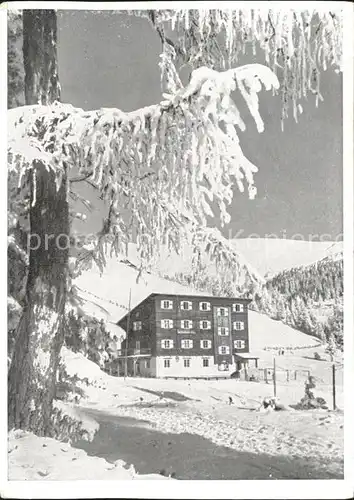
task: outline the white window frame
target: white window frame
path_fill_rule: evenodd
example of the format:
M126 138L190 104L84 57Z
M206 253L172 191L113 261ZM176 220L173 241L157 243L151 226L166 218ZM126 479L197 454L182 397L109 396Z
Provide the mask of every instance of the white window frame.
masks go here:
M180 302L180 306L181 310L192 310L192 302L190 301L185 300ZM185 306L186 303L187 305L187 307L183 307Z
M165 300L161 300L161 309L169 310L173 309L173 302L172 300L164 299ZM165 307L165 303L169 304L167 305L169 306Z
M238 303L236 303L232 305L233 312L240 313L244 312L244 304Z
M200 329L203 330L210 330L211 328L211 322L207 320L201 320L200 323ZM207 325L205 328L203 325L205 322Z
M164 359L164 368L170 368L171 366L171 360L169 359Z
M218 350L219 354L224 355L229 355L230 353L230 347L225 345L220 345L222 346L219 346ZM223 350L224 348L226 352L222 352Z
M191 359L187 358L183 360L184 364L184 368L190 368L190 360Z
M227 327L219 326L218 329L218 334L219 336L223 336L224 337L229 336L229 327ZM226 330L225 331L225 333L222 333L222 329Z
M162 319L161 322L161 328L164 329L172 329L173 327L173 320L171 319ZM164 326L167 324L169 326ZM169 322L167 323L164 322Z
M210 366L209 364L209 360L210 362L209 358L203 358L202 361L202 365L203 369L204 367L208 367ZM206 362L208 364L203 364Z
M161 348L164 349L173 349L174 345L174 343L172 339L162 339L161 342ZM169 342L169 346L168 347L164 345L168 342Z
M235 340L234 341L234 348L237 349L243 349L246 347L246 343L245 340L241 339L237 339Z
M233 329L237 331L243 331L244 329L244 322L242 321L237 321L233 322ZM239 328L238 326L239 324Z
M187 329L192 329L193 327L193 322L194 321L186 319L188 320L181 320L181 328L186 330ZM187 327L185 326L184 325L185 322L188 322L188 326Z
M212 345L212 344L211 340L207 339L203 339L201 340L200 341L200 345L201 349L211 349ZM205 347L203 343L206 342L207 342L207 347Z
M209 311L211 310L211 306L210 302L202 301L203 302L199 302L199 310L202 311ZM203 306L205 303L206 307L204 310Z
M229 313L229 311L227 307L218 307L217 310L217 316L220 317L228 317ZM225 313L226 314L221 314L222 309Z
M192 349L193 347L193 340L191 339L182 339L181 342L181 348L186 349Z
M134 321L133 324L133 331L137 331L142 330L142 322L140 321Z

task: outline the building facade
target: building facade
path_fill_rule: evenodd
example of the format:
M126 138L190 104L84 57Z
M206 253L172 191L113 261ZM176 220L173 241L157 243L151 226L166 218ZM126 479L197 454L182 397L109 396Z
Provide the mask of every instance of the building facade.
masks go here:
M121 373L127 365L127 371L130 375L158 377L204 377L229 374L236 370L235 354L249 352L248 306L250 299L225 298L206 296L155 294L150 295L138 305L117 324L126 331L127 336L123 343L119 361Z

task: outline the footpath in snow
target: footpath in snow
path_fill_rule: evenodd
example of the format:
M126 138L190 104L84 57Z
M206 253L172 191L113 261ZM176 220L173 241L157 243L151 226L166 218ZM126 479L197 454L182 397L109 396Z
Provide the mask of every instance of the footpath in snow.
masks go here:
M87 396L77 405L67 405L69 412L80 414L86 426L99 429L91 442L83 441L70 445L24 433L9 435L9 478L20 480L81 479L141 479L145 474L152 478L207 479L343 479L343 413L324 410L304 411L291 410L279 412L263 413L257 411L262 398L271 394L272 387L263 383L239 382L232 380L209 381L191 380L169 380L110 377L80 355L65 351L67 373L78 375L80 379L89 378L89 385L80 384ZM280 400L286 404L298 402L304 387L284 385L278 387ZM229 396L233 404L229 405Z

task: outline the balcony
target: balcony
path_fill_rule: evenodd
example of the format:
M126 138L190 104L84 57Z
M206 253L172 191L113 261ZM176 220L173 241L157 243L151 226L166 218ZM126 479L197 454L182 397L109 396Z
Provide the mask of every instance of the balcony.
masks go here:
M150 357L151 355L151 348L138 348L140 349L134 348L129 348L126 350L124 349L118 350L118 358L131 357Z

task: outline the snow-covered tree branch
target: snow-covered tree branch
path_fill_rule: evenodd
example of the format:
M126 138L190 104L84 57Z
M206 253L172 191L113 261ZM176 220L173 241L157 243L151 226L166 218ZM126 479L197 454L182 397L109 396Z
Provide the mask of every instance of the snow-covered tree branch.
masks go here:
M127 228L133 228L142 259L147 262L162 243L179 248L181 240L192 227L206 227L207 217L214 217L213 203L218 205L222 224L229 222L227 207L232 201L234 183L242 192L246 184L251 199L256 193L253 176L257 169L244 155L240 146L236 127L245 130L244 122L231 96L232 91L240 91L260 131L264 129L258 108L258 95L264 85L266 90L279 87L277 79L270 69L257 64L220 72L202 66L192 73L190 83L173 94L166 94L160 103L128 113L115 109L104 109L87 112L65 104L55 103L51 106L27 106L9 111L9 154L10 174L17 176L19 189L29 176L36 177L36 162L40 160L49 169L55 171L58 189L65 167L75 167L99 189L103 197L111 205L104 236L109 236L117 252L123 252L129 232ZM123 207L131 213L129 222L123 220L122 213ZM36 202L35 191L32 203ZM229 252L221 252L225 257Z
M192 68L203 66L218 70L233 67L246 52L249 47L255 56L257 51L263 52L266 63L279 78L281 98L283 103L282 120L287 117L290 108L295 119L302 110L300 99L306 98L308 94L315 94L316 104L322 99L320 91L320 71L332 66L338 71L342 71L342 48L343 14L340 8L334 11L291 9L273 10L266 7L259 9L217 9L136 10L130 11L131 14L148 18L160 36L163 46L161 58L162 81L167 88L175 88L181 85L179 74L180 67L186 65Z

